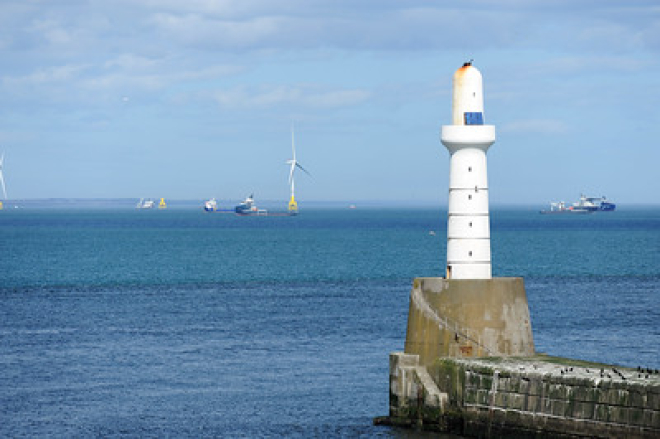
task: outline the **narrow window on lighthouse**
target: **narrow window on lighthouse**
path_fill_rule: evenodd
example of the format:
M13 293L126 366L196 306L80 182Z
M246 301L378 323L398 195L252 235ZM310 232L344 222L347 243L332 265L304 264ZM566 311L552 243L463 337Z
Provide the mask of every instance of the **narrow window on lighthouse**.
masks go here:
M468 255L470 256L468 257L472 257L472 251L469 251Z
M472 228L473 224L472 222L469 222L469 227Z
M471 200L472 199L472 195L468 195L468 199Z
M472 172L472 167L468 167L468 171L471 172Z

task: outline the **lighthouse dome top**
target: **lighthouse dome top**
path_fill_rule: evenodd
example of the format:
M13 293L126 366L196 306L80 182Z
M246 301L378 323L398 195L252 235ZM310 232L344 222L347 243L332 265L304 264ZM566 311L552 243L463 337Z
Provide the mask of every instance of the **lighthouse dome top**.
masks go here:
M469 62L465 62L455 73L454 78L458 77L468 79L477 79L482 80L482 76L479 70Z
M483 115L484 110L483 101L483 93L482 76L480 72L476 67L472 66L471 62L467 62L455 72L453 79L452 120L452 125L463 125L484 124Z

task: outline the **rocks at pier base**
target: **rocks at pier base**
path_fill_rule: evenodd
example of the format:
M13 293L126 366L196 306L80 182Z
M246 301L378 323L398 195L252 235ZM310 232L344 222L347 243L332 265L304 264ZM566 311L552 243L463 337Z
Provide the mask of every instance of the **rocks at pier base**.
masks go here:
M640 373L636 370L541 355L522 357L454 358L442 357L426 367L419 364L419 355L393 353L390 357L390 414L387 420L380 419L379 423L455 433L465 436L482 437L598 437L655 438L660 437L660 374Z

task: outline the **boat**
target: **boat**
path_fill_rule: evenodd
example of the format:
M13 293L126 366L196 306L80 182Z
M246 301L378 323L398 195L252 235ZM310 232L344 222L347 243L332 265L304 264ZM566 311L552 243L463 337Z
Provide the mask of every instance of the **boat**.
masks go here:
M550 210L541 210L540 214L586 214L600 211L609 212L614 211L617 205L607 200L606 196L598 197L588 197L582 194L581 194L580 199L575 203L568 207L564 201L550 203Z
M218 207L217 202L215 198L209 199L211 200L206 201L204 206L204 210L208 212L213 212L218 211Z
M605 196L599 197L588 197L582 194L581 195L579 200L577 203L573 203L573 210L584 210L589 212L606 211L613 211L616 209L616 205L608 200Z
M239 215L267 215L267 210L262 209L258 209L254 203L253 194L245 199L246 200L239 204L235 208L235 213Z
M600 211L614 211L616 208L616 204L608 201L604 195L602 198L601 196L600 203L598 209Z
M155 207L155 203L153 200L149 199L145 199L141 198L139 202L137 203L136 208L139 209L150 209Z
M592 212L584 209L575 209L574 206L566 206L566 204L563 200L559 202L554 202L550 203L550 209L546 210L542 210L538 213L545 214L587 214Z

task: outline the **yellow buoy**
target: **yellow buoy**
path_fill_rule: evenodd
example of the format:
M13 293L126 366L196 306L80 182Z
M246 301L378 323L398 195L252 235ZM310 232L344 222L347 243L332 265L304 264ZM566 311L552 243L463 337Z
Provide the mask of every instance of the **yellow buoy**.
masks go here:
M164 209L167 208L167 205L164 199L165 198L161 198L158 208L160 209Z
M3 208L3 204L1 200L0 202L0 210L4 209Z

